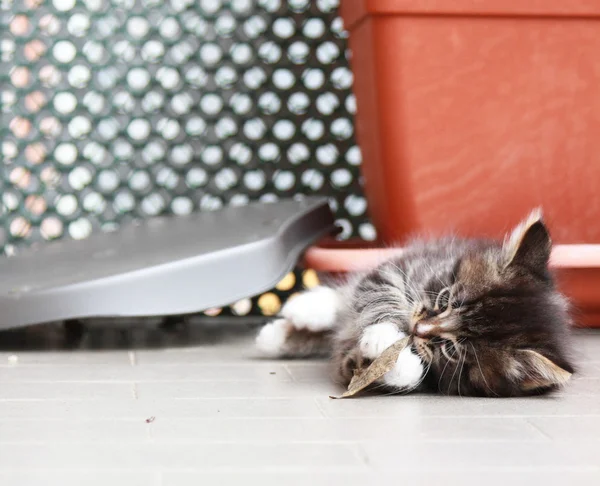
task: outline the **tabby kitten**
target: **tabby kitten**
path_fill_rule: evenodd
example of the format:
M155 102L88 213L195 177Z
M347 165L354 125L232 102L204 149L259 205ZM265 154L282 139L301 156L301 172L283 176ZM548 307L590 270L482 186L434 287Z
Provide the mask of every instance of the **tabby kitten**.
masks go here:
M548 267L551 248L550 236L539 211L535 211L502 242L464 239L444 239L433 241L418 241L408 246L400 257L383 263L367 274L354 276L349 282L336 288L320 287L310 290L289 301L282 309L282 318L263 326L256 340L258 348L267 356L300 357L321 354L331 354L334 374L340 383L346 385L359 365L363 366L377 357L390 345L407 334L413 336L413 345L401 353L394 368L383 377L380 384L398 392L405 392L419 388L437 390L445 394L499 397L540 394L555 389L568 381L574 370L569 357L569 329L571 322L566 299L557 291Z

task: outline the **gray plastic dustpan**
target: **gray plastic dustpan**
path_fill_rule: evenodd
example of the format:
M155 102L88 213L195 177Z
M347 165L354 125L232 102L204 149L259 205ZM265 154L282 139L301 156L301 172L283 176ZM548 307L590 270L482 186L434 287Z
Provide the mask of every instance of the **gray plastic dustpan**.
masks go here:
M0 260L0 329L43 322L88 317L165 315L197 312L211 307L227 305L241 298L254 295L273 287L295 264L305 248L334 229L334 220L325 198L307 198L302 200L285 200L272 203L256 203L246 206L177 217L160 217L124 227L113 233L99 233L84 241L62 241L27 250L17 256Z

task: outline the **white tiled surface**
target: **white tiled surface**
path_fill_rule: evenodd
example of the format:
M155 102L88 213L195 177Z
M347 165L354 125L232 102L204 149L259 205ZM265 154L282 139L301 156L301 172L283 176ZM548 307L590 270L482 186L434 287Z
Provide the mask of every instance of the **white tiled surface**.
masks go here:
M568 389L553 397L518 399L474 399L419 395L363 398L341 401L327 398L342 391L328 380L326 363L305 361L272 361L257 359L251 345L253 332L247 326L221 322L194 326L170 333L147 327L93 327L80 343L66 342L60 328L49 326L0 334L0 485L172 486L185 485L279 485L343 486L380 484L457 485L600 485L600 333L580 332L577 336L581 372Z

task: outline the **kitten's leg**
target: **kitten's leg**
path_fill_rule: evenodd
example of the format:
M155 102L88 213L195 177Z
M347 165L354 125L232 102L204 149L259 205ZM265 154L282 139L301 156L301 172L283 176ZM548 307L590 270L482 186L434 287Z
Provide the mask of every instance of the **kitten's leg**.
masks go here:
M334 326L340 306L340 298L336 290L328 287L320 286L300 294L286 303L281 310L282 319L278 319L263 326L256 339L256 346L263 355L274 357L299 357L328 354L330 346L330 331Z
M314 332L318 332L330 330L334 327L336 317L340 309L340 297L337 291L333 288L322 286L318 286L314 288L302 293L286 302L281 311L281 315L291 323L296 330L304 329Z
M264 325L260 330L255 340L255 345L262 355L269 357L278 357L285 354L285 342L293 331L293 326L285 319L278 319Z
M300 358L321 356L325 356L329 355L331 348L331 332L327 331L319 332L313 332L302 329L296 330L291 323L285 319L278 319L263 326L256 337L256 347L264 357L281 358L285 357L296 358Z
M380 381L390 387L402 391L407 391L415 388L420 382L423 376L425 370L420 357L407 346L399 355L394 368L384 375ZM383 351L398 340L406 336L404 332L400 331L394 323L384 322L385 323L376 324L369 326L364 330L359 342L359 347L361 355L365 358L372 360L380 356Z

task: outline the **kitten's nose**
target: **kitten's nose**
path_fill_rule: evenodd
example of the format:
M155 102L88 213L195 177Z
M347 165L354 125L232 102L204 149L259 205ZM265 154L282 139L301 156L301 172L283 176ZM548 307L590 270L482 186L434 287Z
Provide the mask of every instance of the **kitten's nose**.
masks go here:
M451 333L456 331L461 324L456 319L448 318L441 319L439 318L435 318L433 319L424 319L415 323L412 333L416 336L425 339L430 339L436 337L446 337L448 333Z
M440 326L434 323L430 322L425 322L421 321L421 322L416 323L413 332L417 337L425 339L430 339L434 337L439 335L441 331Z

